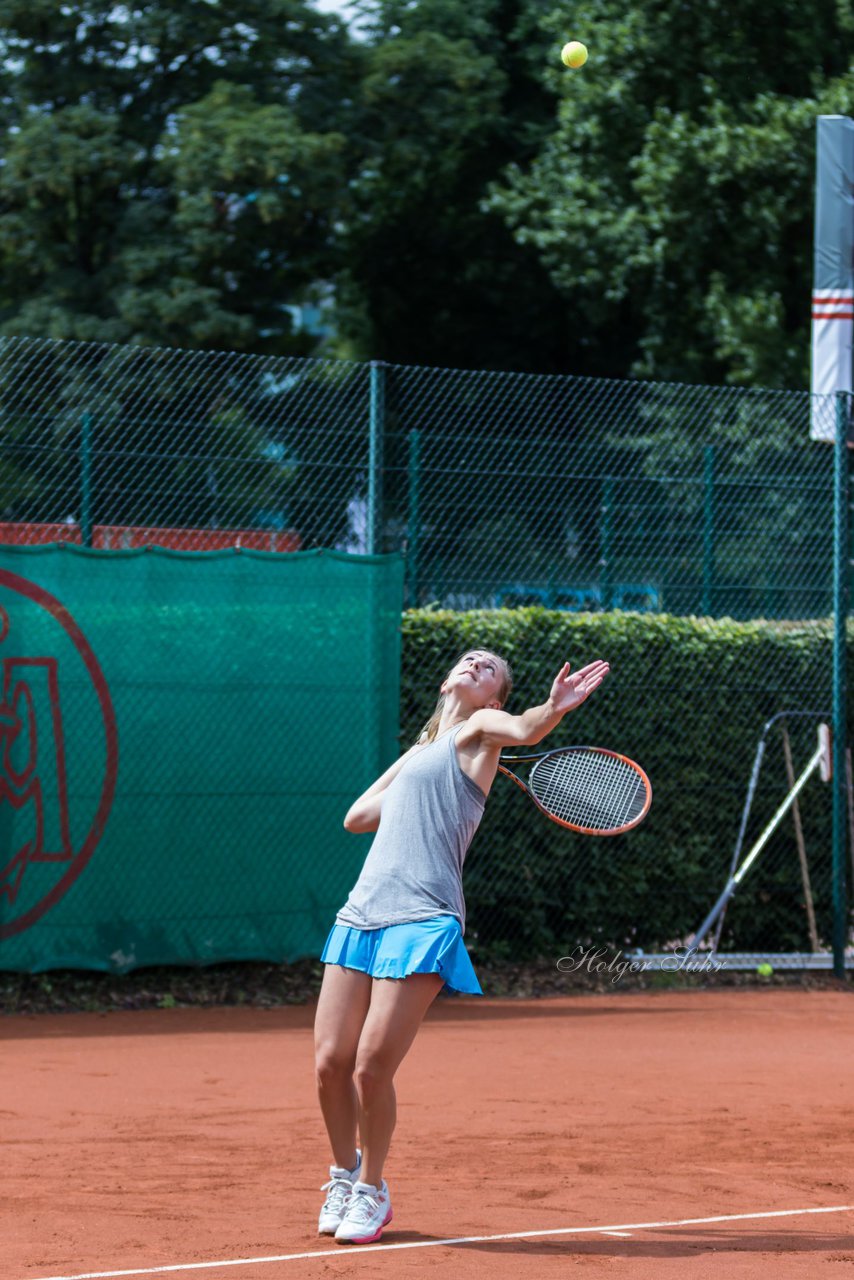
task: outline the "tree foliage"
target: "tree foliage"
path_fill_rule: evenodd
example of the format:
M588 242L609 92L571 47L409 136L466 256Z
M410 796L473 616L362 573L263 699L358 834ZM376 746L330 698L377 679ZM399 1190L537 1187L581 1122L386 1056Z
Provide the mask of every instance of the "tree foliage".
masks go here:
M166 345L308 354L318 341L293 329L290 310L320 283L335 291L333 354L410 363L792 386L807 382L815 117L854 111L854 14L850 0L748 0L737 6L716 0L587 0L572 12L522 0L363 0L357 31L301 0L149 0L135 3L0 0L0 122L6 139L0 173L0 332ZM562 67L557 52L569 36L586 39L592 56L579 72Z
M613 372L692 381L730 381L774 386L803 385L807 381L815 120L817 114L854 109L852 16L846 0L761 0L734 6L716 1L636 0L629 9L613 0L591 0L573 16L576 30L592 32L592 56L583 74L545 73L558 97L555 125L530 166L509 167L488 205L502 214L521 243L535 246L555 283L588 317L592 335L615 334ZM565 18L557 12L543 21L557 36Z
M7 148L0 176L0 321L5 331L71 338L280 351L305 349L291 339L288 303L332 265L331 229L346 193L347 90L356 82L359 53L338 21L319 13L303 0L193 0L125 6L94 0L75 7L39 0L35 4L0 3L0 22L6 54L0 75Z
M514 241L502 218L482 205L490 184L507 164L530 156L533 143L550 124L551 97L533 72L525 39L529 24L528 0L421 0L414 6L394 0L370 0L366 65L360 88L360 163L353 190L354 210L345 234L346 265L343 280L344 328L352 337L352 352L400 362L470 367L552 369L564 367L571 334L567 310L534 252Z

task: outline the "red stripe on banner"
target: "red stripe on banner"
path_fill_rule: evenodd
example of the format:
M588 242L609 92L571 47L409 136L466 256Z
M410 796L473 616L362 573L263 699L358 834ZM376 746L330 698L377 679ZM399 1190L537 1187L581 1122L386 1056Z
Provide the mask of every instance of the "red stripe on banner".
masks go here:
M825 319L848 320L854 320L854 311L845 312L837 311L829 312L831 311L813 311L812 315L812 319Z
M854 302L854 293L843 291L815 291L812 296L814 302L834 302L838 301L847 302Z

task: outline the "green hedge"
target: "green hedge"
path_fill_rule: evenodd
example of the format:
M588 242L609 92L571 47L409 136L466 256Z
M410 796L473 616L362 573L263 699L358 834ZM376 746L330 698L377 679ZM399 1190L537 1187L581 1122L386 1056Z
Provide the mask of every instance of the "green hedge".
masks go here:
M461 612L424 609L407 612L403 618L402 745L409 745L432 710L441 678L466 646L489 647L509 659L516 677L508 711L543 702L563 660L578 668L596 657L609 661L612 673L599 691L557 728L543 746L587 743L611 747L639 760L651 777L654 795L651 813L641 827L623 837L600 839L577 836L546 821L510 782L498 776L466 864L467 939L474 952L514 956L563 955L580 943L652 950L682 940L696 928L726 882L755 751L764 722L780 710L823 710L830 707L832 634L828 620L781 624L613 613L576 615L538 608ZM747 878L728 912L722 946L740 950L809 950L809 942L793 824L787 818ZM830 790L815 779L804 790L801 805L819 931L825 943L831 936ZM754 839L786 791L781 739L776 729L771 732L747 839ZM815 749L816 720L789 722L796 773Z

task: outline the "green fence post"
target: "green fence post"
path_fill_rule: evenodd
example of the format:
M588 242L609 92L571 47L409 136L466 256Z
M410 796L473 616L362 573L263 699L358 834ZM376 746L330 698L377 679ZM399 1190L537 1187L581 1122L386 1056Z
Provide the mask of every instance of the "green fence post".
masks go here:
M382 520L383 498L382 472L383 464L383 442L385 427L385 367L383 362L372 361L370 367L369 450L368 503L367 554L378 554L382 549Z
M847 777L846 760L847 732L846 699L846 637L849 600L848 585L849 566L848 561L849 464L848 451L848 402L846 392L836 394L836 421L834 467L834 561L833 586L834 602L833 684L832 874L833 931L833 966L836 977L845 978L845 949L848 929L845 873Z
M90 412L83 412L81 419L81 516L80 520L82 544L87 547L92 547L92 483L91 468L92 418Z
M613 482L610 477L603 479L600 519L600 577L602 604L602 610L610 610L612 606L611 553L612 527Z
M703 588L701 612L705 616L711 616L713 612L713 601L715 565L715 446L707 446L704 450L704 506L703 529Z
M409 434L409 506L407 528L407 555L409 583L409 607L416 607L418 600L418 560L420 536L420 515L419 510L420 488L420 432L416 429L412 429Z

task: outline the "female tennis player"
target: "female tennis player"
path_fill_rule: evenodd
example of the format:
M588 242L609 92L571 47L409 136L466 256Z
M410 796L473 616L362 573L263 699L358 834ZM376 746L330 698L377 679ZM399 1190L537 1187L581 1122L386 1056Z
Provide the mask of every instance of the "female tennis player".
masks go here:
M462 993L483 994L462 939L466 922L461 869L497 770L501 748L536 745L601 684L610 666L599 660L572 674L568 663L558 673L545 703L513 716L502 709L512 686L508 663L487 650L468 650L443 678L436 710L418 739L350 808L343 823L351 833L376 832L359 878L334 923L321 956L325 969L315 1021L316 1074L319 1100L334 1158L317 1229L342 1243L365 1244L377 1240L393 1214L383 1170L396 1120L395 1074L411 1045L426 1011L443 986Z

